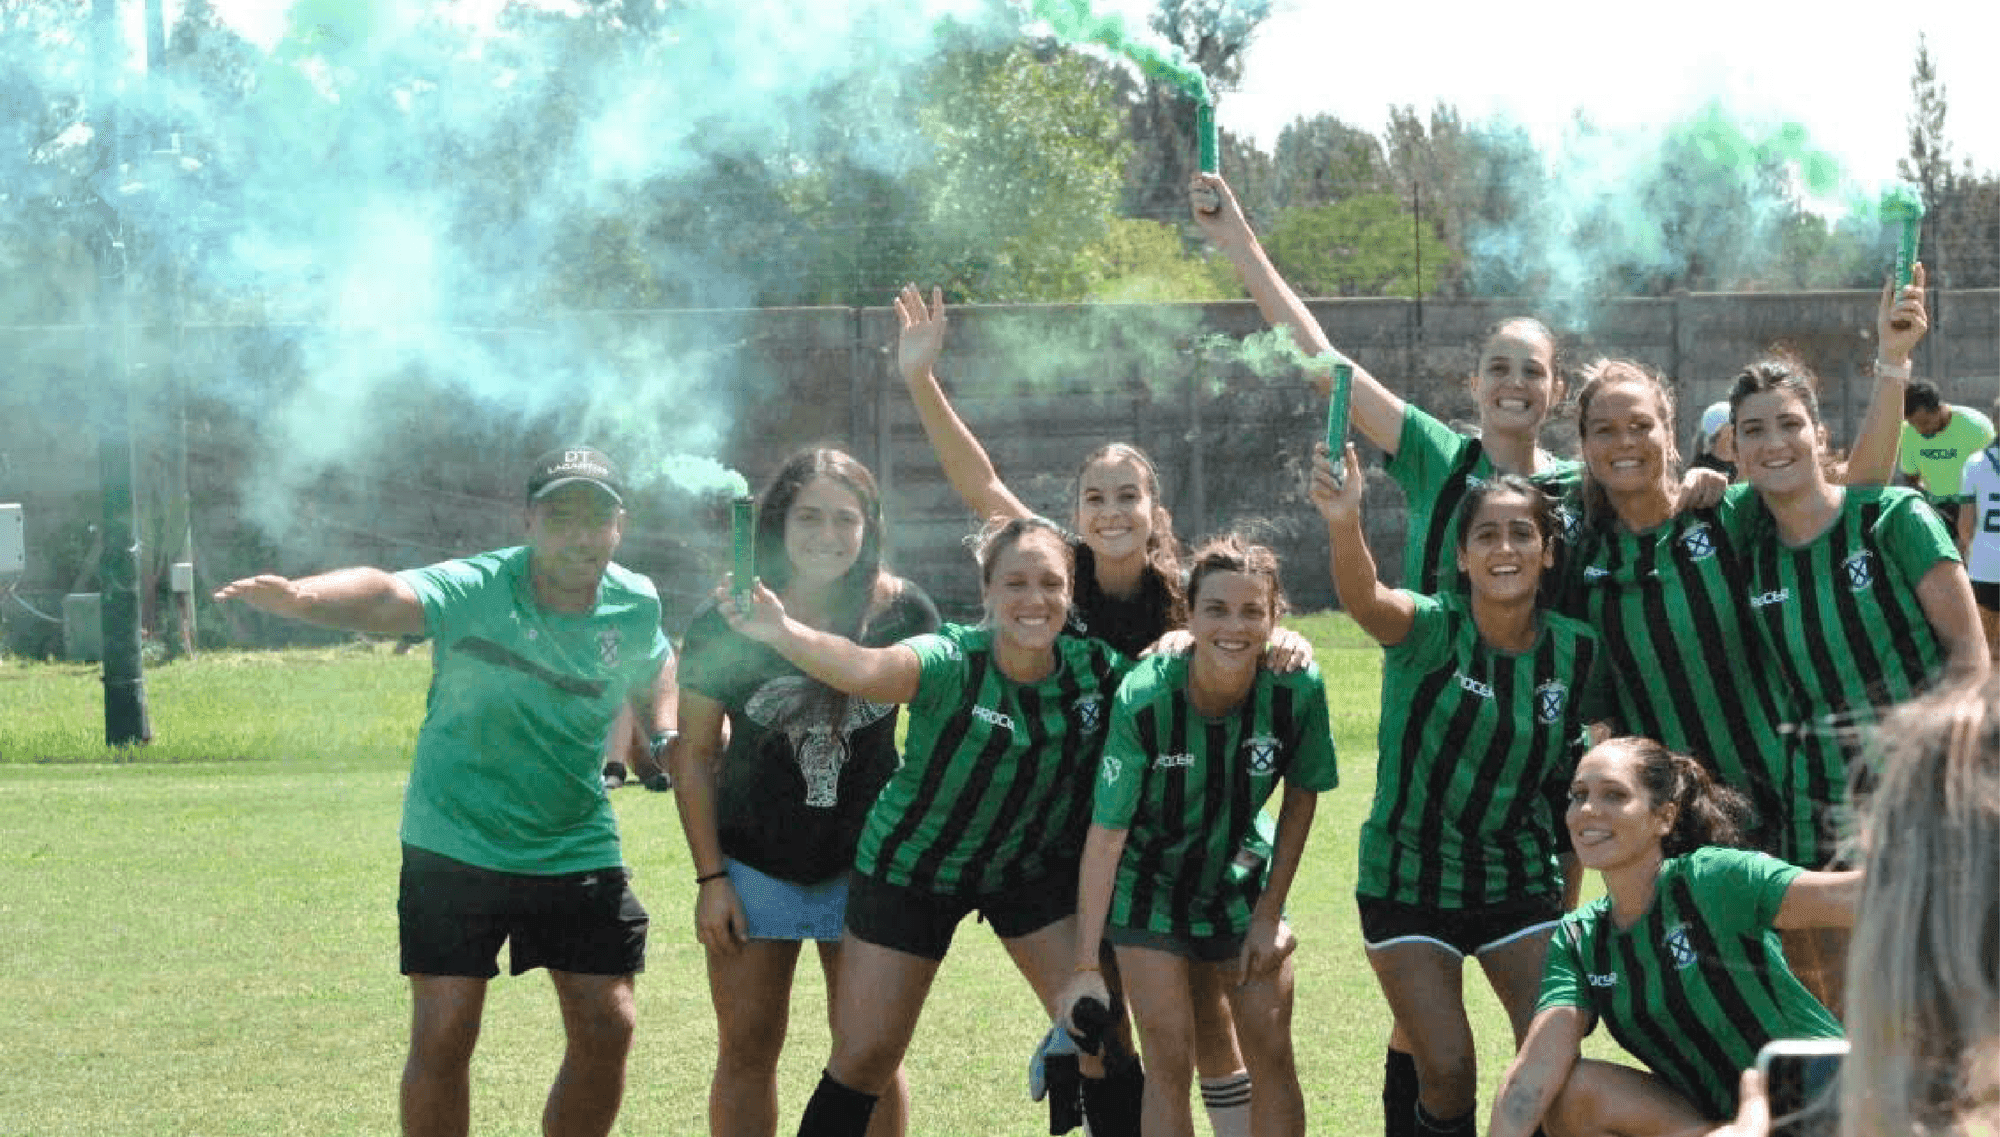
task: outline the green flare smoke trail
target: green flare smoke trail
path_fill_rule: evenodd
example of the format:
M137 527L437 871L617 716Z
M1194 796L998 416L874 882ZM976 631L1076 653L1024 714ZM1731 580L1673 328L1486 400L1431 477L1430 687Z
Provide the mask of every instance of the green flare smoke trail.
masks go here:
M1197 105L1197 130L1200 170L1213 174L1218 169L1218 145L1213 115L1213 97L1205 74L1183 51L1152 34L1149 29L1131 30L1119 13L1095 13L1086 0L1033 0L1033 15L1047 23L1059 38L1071 43L1099 46L1134 63L1148 78L1172 84Z

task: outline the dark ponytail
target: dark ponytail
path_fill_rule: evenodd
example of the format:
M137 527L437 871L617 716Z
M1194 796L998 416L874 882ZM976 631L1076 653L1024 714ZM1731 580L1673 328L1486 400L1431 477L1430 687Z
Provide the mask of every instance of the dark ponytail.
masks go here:
M1678 856L1709 845L1740 846L1754 823L1754 811L1745 795L1716 781L1696 759L1673 751L1651 739L1628 737L1603 743L1625 750L1636 763L1639 781L1654 808L1670 802L1676 806L1673 828L1661 839L1664 856Z

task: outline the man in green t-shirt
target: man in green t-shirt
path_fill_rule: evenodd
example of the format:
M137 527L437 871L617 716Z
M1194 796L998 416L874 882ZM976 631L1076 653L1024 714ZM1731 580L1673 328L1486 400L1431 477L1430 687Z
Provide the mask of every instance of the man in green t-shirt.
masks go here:
M676 692L657 594L649 580L610 562L624 530L623 490L615 465L594 449L572 448L543 455L527 481L527 544L397 573L359 566L295 580L268 574L237 580L215 593L285 617L376 635L428 637L433 643L434 672L402 812L403 859L398 904L402 970L410 978L414 1016L400 1099L403 1134L464 1136L470 1126L469 1066L500 947L508 942L512 973L546 967L558 996L569 1044L544 1114L544 1133L568 1137L604 1137L620 1109L634 1020L634 976L642 968L648 917L631 890L598 761L608 729L625 704L650 731L655 753L675 735Z
M1908 384L1904 395L1905 423L1902 429L1899 454L1900 469L1908 483L1922 488L1951 531L1956 532L1958 510L1962 501L1960 481L1965 462L1993 441L1996 429L1987 417L1972 408L1942 403L1937 386L1919 379Z

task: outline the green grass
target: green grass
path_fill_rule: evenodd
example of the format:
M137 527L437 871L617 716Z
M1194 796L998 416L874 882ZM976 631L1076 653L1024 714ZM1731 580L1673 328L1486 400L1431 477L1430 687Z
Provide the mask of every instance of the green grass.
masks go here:
M362 648L206 656L149 672L147 686L156 742L118 755L102 747L101 688L94 668L0 662L0 943L9 955L0 971L0 1134L392 1134L407 1020L407 992L396 970L394 903L398 806L428 677L428 656ZM1296 1036L1314 1134L1379 1133L1379 1078L1388 1018L1362 953L1352 897L1356 836L1371 793L1381 654L1344 618L1317 615L1292 621L1320 649L1344 782L1325 796L1289 910L1301 941ZM691 933L692 875L670 796L628 789L614 795L638 892L655 917L621 1135L701 1134L715 1038L701 955ZM989 930L968 920L938 981L910 1056L916 1134L1045 1133L1045 1112L1025 1101L1024 1061L1046 1024ZM534 974L493 984L474 1072L474 1132L532 1135L561 1042L548 982ZM781 1084L781 1132L789 1132L829 1047L818 967L802 960ZM1488 1093L1511 1052L1504 1016L1476 974L1466 984Z

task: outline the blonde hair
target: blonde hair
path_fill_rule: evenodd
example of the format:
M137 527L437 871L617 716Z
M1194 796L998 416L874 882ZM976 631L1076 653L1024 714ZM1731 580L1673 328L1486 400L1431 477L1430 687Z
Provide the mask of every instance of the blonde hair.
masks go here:
M2000 679L1945 689L1900 707L1882 722L1879 781L1861 808L1865 879L1848 959L1847 1025L1851 1051L1841 1075L1839 1119L1841 1137L1898 1137L1929 1133L2000 1134Z

